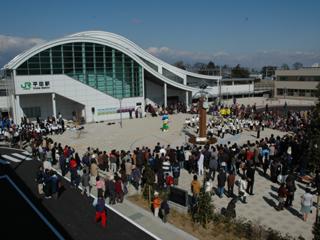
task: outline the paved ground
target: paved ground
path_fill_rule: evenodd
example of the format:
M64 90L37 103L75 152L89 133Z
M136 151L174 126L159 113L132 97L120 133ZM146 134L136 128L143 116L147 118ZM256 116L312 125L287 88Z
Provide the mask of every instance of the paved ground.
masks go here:
M124 120L122 130L118 124L110 125L106 123L85 124L85 131L78 139L74 131L68 130L65 134L53 137L56 141L73 146L82 154L87 146L98 147L103 150L120 149L132 149L138 146L148 146L153 148L158 141L164 145L171 144L172 147L183 144L186 138L182 130L182 126L185 119L189 115L181 114L170 116L170 130L167 132L160 132L161 122L161 117L141 119ZM274 205L277 204L276 190L278 186L256 172L255 191L255 195L248 198L248 204L246 205L239 203L236 209L237 215L260 223L264 225L295 236L301 235L307 239L312 239L312 225L315 219L315 209L305 224L298 216L300 208L300 197L303 193L304 186L298 182L297 186L297 190L293 208L279 212L274 209ZM242 134L234 136L227 134L224 139L218 139L218 143L236 142L240 145L248 141L256 141L255 132L244 131ZM179 183L179 187L190 191L190 183L192 177L186 171L182 171ZM218 212L222 207L226 207L229 199L225 197L221 199L214 196L213 200ZM261 137L268 137L272 134L281 136L285 133L273 130L267 129L261 132Z
M161 117L154 117L156 118L149 117L145 119L127 119L123 120L123 128L121 128L119 122L115 121L116 124L109 126L107 122L86 124L85 127L79 138L77 132L73 130L68 130L62 135L54 135L53 139L64 144L73 146L78 152L83 153L88 146L97 147L109 151L115 148L118 149L135 149L135 147L148 146L153 148L156 144L158 142L165 145L170 144L173 146L181 144L186 139L182 131L182 126L181 122L189 115L170 115L170 131L166 132L159 131L162 126Z
M0 175L8 175L18 186L25 193L47 218L58 230L62 234L63 238L68 239L86 240L93 239L155 239L111 210L107 208L107 229L102 229L100 225L95 223L94 219L95 215L95 211L92 205L93 199L82 196L79 190L71 189L68 182L63 179L63 184L64 190L58 200L50 199L41 199L37 194L36 184L34 180L36 172L40 163L34 160L30 161L25 160L20 162L16 162L8 160L9 165L0 163ZM33 231L36 236L41 235L42 231L46 230L40 220L35 217L29 207L25 208L25 204L21 203L20 199L15 196L10 189L1 189L1 198L4 198L4 202L1 202L2 208L8 203L10 214L5 216L2 220L6 219L8 225L11 233L13 224L20 221L17 225L15 229L20 230L19 225L24 224L23 229L30 233L26 234L34 238ZM9 155L19 161L19 158L14 155L15 153L24 154L24 153L16 150L4 148L0 148L0 155ZM46 239L51 239L52 232L48 232ZM2 231L0 236L12 236L10 235L1 235L7 231ZM28 223L28 217L33 220ZM35 218L37 225L35 225L33 221ZM31 229L25 229L28 225Z

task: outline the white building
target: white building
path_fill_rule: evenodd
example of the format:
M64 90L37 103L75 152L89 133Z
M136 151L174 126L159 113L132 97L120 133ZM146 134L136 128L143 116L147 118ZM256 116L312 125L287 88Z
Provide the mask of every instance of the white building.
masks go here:
M23 115L32 118L39 117L56 116L60 112L64 118L83 117L87 122L114 119L118 119L121 110L124 117L128 117L129 110L141 106L143 111L146 104L151 103L165 106L178 101L182 101L189 105L194 94L199 91L199 86L205 82L208 86L207 91L217 97L247 94L250 89L254 90L253 81L243 82L239 85L234 82L224 85L220 83L221 77L202 75L186 71L175 67L153 56L126 38L112 33L97 31L88 31L71 35L36 46L24 52L17 56L4 66L5 79L8 85L7 107L14 120L19 123Z

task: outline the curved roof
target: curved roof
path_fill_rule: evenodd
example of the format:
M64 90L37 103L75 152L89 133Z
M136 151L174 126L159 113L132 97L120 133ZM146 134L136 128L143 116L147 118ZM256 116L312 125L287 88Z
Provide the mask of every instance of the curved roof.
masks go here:
M158 78L167 83L181 89L192 91L196 90L197 88L192 87L182 84L176 82L166 77L152 68L141 59L144 59L160 68L164 68L170 71L176 75L184 79L187 79L187 76L204 79L219 80L222 78L219 76L213 76L203 75L187 71L173 66L155 57L131 41L119 35L113 33L100 31L87 31L74 34L58 39L43 43L44 44L37 45L30 49L18 55L14 58L7 64L3 67L9 69L15 69L29 58L38 53L52 47L63 44L75 42L90 42L109 46L123 52L132 58L141 65L149 72Z

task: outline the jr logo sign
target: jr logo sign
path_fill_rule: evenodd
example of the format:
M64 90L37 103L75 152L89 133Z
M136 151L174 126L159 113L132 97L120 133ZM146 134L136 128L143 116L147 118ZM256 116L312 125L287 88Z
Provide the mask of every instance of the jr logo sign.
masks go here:
M24 84L21 84L21 88L24 90L30 90L32 86L32 83L30 82L24 82Z

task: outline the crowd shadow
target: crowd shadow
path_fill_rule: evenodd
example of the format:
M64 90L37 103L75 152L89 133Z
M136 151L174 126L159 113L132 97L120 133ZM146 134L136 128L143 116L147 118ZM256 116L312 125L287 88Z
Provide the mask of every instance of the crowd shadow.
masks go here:
M272 199L268 198L264 196L263 195L263 199L272 207L278 211L279 210L276 202ZM293 215L299 218L301 218L302 215L301 215L299 211L292 207L286 207L288 208L284 208ZM269 192L270 196L276 200L278 201L279 199L277 195L271 192Z
M287 207L289 208L286 208L291 214L299 218L301 218L302 215L298 212L300 211L298 211L292 207Z
M263 196L264 201L270 206L275 209L277 210L277 206L276 202L272 199L268 198L265 196Z
M275 194L271 192L269 192L269 195L275 199L275 200L279 201L279 199L278 195Z
M275 192L278 192L278 188L272 185L270 185L270 189Z
M259 169L261 168L256 168L257 171L260 176L266 178L267 180L271 180L271 178L268 174L264 174L263 170Z

